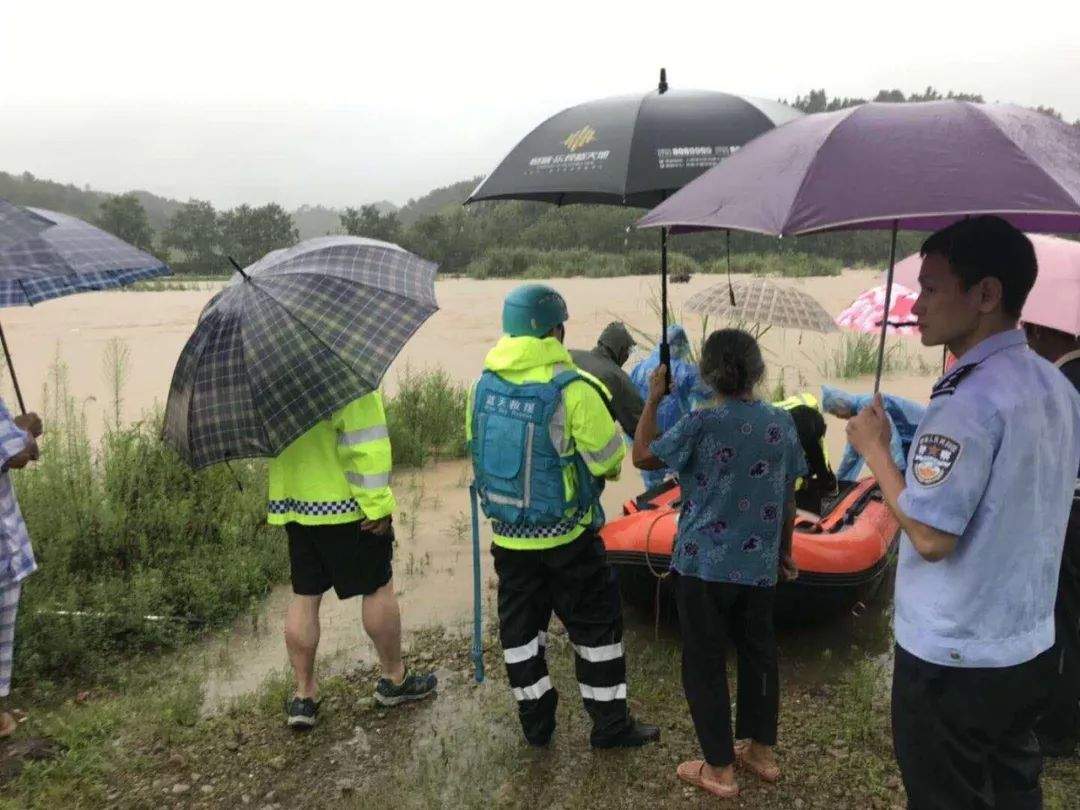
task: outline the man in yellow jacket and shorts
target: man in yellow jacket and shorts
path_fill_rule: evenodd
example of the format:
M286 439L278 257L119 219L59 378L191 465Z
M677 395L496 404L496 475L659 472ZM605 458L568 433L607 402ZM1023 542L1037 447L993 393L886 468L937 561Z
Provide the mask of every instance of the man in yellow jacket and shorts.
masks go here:
M388 482L393 461L381 394L377 391L361 396L315 425L269 462L269 524L284 526L287 531L294 596L288 608L285 626L286 647L296 678L296 693L286 703L287 725L303 730L315 725L319 705L314 666L320 631L319 610L323 594L332 586L340 599L362 596L362 625L376 648L382 672L374 698L388 707L430 696L437 685L433 674L408 673L401 657L401 620L392 580L393 512L397 505Z

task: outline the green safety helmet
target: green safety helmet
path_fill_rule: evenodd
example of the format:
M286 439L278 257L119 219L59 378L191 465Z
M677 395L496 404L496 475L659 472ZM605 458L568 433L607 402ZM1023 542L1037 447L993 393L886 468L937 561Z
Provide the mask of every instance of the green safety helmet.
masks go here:
M542 337L569 318L565 300L557 291L547 285L535 284L527 284L517 287L509 293L504 302L502 320L503 333L513 337L523 336Z

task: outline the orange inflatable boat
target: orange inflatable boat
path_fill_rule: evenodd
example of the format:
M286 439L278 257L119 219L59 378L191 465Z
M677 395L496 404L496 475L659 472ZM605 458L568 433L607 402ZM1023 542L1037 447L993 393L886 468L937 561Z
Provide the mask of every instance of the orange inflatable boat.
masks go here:
M824 504L820 515L798 510L793 541L793 556L800 573L795 582L782 584L778 593L779 608L805 607L807 601L847 608L869 600L879 588L895 556L900 525L886 505L873 477L854 482L840 482L840 492ZM675 538L681 492L676 482L669 481L624 504L622 517L611 521L600 531L610 561L618 568L625 597L635 601L650 600L655 590L655 576L668 571Z

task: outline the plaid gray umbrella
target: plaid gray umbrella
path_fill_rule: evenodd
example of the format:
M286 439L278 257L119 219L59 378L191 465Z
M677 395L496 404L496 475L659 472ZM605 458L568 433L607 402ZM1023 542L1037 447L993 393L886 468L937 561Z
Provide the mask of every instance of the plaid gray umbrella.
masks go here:
M46 228L51 227L54 223L37 214L13 204L6 200L0 198L0 247L30 238L36 235Z
M839 331L832 318L819 302L807 293L794 288L777 284L763 278L749 278L715 285L692 296L685 304L686 309L703 314L715 314L733 321L820 332Z
M435 265L389 243L349 236L327 236L307 240L293 247L272 252L239 273L207 304L175 367L165 414L164 438L195 468L231 459L276 455L321 419L361 395L376 389L390 364L418 327L438 309L434 291Z
M21 210L48 222L48 228L0 246L0 306L31 305L50 299L80 292L113 288L146 278L171 274L170 270L164 262L116 237L77 218L43 209L27 208Z
M144 278L171 274L165 263L110 234L73 217L43 209L23 208L0 199L0 306L33 305L49 299L86 291L101 290L119 286ZM25 413L25 406L5 337L0 328L0 342L12 379L20 409Z

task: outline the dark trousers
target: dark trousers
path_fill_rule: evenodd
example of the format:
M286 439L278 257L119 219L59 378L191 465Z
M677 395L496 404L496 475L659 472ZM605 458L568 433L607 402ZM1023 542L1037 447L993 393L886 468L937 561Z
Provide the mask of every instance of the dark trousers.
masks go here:
M556 692L550 682L545 656L546 631L553 611L563 623L575 650L576 674L585 707L593 722L592 740L600 741L623 732L629 724L626 697L626 669L622 643L623 625L618 585L601 540L589 530L570 544L547 550L527 551L491 547L498 580L498 608L501 639L510 685L515 696L525 737L534 744L545 744L555 728Z
M1036 732L1045 749L1055 754L1065 755L1073 751L1080 740L1080 502L1074 501L1067 530L1055 609L1056 631L1054 670L1050 683L1050 693L1045 711L1036 728Z
M968 668L946 667L924 661L896 646L892 694L892 716L894 749L912 810L970 810L988 808L999 810L1042 808L1040 781L1042 759L1033 728L1046 697L1046 683L1053 659L1050 651L1020 665L1000 668Z
M711 582L688 576L679 576L676 583L677 601L683 644L682 680L689 708L706 761L713 766L720 767L733 764L734 756L729 693L726 668L726 649L730 639L737 651L737 690L736 737L750 738L764 745L776 745L779 702L777 650L773 624L774 588Z

